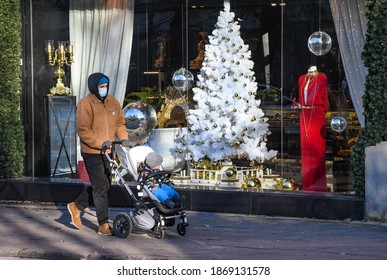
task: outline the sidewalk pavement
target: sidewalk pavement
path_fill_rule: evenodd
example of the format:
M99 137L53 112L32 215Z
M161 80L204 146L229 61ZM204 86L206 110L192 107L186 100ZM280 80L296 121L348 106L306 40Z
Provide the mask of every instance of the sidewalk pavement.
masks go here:
M176 225L168 228L163 239L156 239L150 234L133 226L133 231L127 238L123 239L113 236L104 236L96 234L97 224L94 209L87 209L82 216L84 227L78 231L70 223L70 216L65 205L0 201L0 259L35 259L70 260L86 259L95 260L99 259L130 260L197 260L201 259L216 260L375 260L387 260L387 225L382 223L354 221L334 221L307 219L203 212L186 211L189 225L185 236L180 236L176 230ZM110 208L110 218L113 219L117 213L129 210L120 208Z

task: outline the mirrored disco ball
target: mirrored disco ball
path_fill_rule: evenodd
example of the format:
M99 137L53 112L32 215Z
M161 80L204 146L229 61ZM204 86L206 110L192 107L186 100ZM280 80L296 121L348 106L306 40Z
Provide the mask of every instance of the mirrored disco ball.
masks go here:
M149 133L156 125L157 118L155 109L150 105L140 101L132 103L125 106L123 110L125 121L126 128L128 132L129 136L129 140L133 145L146 143Z
M331 126L332 130L338 133L339 133L343 132L346 128L347 126L347 122L345 118L341 117L333 117L331 121Z
M310 51L311 52L315 55L317 56L321 56L327 54L331 49L332 45L332 41L330 36L326 33L321 31L317 31L310 36L308 40L308 47Z
M179 70L175 71L174 76L173 74L172 81L173 85L177 90L184 91L191 89L193 85L194 81L194 77L192 73L184 68L180 68Z

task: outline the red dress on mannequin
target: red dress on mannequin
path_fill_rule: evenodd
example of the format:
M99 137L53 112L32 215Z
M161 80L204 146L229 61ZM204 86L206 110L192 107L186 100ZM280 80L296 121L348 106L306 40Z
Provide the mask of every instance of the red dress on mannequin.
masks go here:
M325 160L326 144L326 123L325 114L329 108L329 104L327 88L327 77L316 70L315 73L303 75L299 78L299 100L301 105L300 118L300 135L301 149L302 171L302 190L315 191L327 191L326 166Z

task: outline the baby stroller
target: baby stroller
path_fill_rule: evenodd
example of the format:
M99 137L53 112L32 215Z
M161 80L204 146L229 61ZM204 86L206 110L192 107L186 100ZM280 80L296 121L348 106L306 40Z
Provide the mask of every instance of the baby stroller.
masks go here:
M116 215L113 221L113 228L115 235L121 238L126 238L132 231L133 224L139 228L145 230L150 230L156 238L160 239L164 237L165 231L167 227L174 226L176 217L178 218L177 231L181 236L185 235L188 224L184 209L184 202L177 208L169 209L155 197L147 186L148 181L163 177L169 177L173 174L171 172L163 171L151 173L143 180L139 180L138 169L139 163L143 162L148 153L153 152L152 148L145 146L137 146L130 149L120 146L121 141L115 141L114 143L121 166L113 159L109 157L105 150L102 151L105 155L118 178L130 195L134 202L134 208L129 213L121 212ZM130 188L128 183L123 177L128 173L137 181L137 197Z

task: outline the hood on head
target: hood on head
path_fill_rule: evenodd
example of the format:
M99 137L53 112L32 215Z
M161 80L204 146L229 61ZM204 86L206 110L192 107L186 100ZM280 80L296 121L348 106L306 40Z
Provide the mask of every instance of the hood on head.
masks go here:
M106 98L107 97L102 98L99 94L98 89L98 83L102 77L103 77L107 78L108 82L108 86L107 89L109 94L109 79L105 74L97 72L90 75L88 79L88 85L89 91L93 94L100 100L101 100L103 103Z

